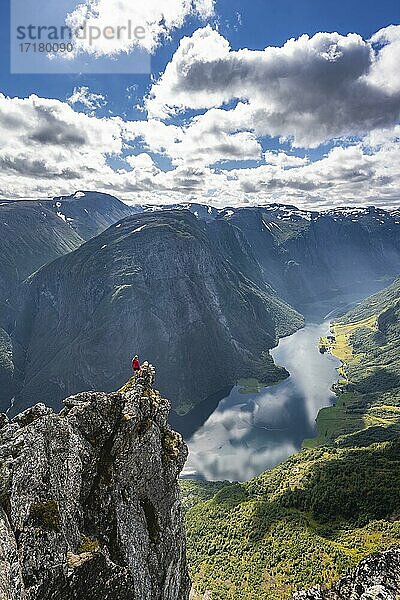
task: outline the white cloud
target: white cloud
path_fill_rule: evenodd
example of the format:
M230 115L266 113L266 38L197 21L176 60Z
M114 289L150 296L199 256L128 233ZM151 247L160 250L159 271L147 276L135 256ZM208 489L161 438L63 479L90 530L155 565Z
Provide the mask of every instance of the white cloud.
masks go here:
M154 163L152 159L148 153L142 153L138 155L131 155L126 158L126 162L134 169L138 169L142 171L147 171L153 173L159 172L159 169L156 168Z
M307 164L310 160L306 157L304 158L288 154L283 151L279 151L275 152L271 151L265 151L264 156L265 162L268 164L273 165L284 168L298 167Z
M7 196L27 196L48 194L59 193L61 187L64 191L80 180L90 179L96 173L102 172L106 175L112 171L107 164L107 155L120 154L122 150L121 127L119 119L100 119L75 111L66 103L56 100L49 100L34 96L24 99L6 97L0 93L0 184L2 193Z
M280 202L289 202L305 208L348 205L371 204L379 206L394 206L400 201L400 153L398 144L389 142L376 147L372 153L368 138L364 141L347 147L335 147L324 158L302 166L286 169L279 165L267 165L252 169L238 169L230 173L234 180L233 184L238 196L240 188L248 197L252 196L251 203L265 202L266 198Z
M232 51L227 40L210 26L198 30L189 38L183 38L178 49L158 82L153 85L147 104L150 116L165 118L171 114L189 109L211 109L235 100L242 100L241 113L245 111L248 127L260 134L292 139L295 146L313 147L336 137L367 134L371 129L395 125L400 115L400 79L398 65L400 61L400 27L391 27L381 31L368 42L355 33L344 36L334 33L318 33L311 38L306 35L288 41L281 47L268 47L262 51L244 50Z
M243 159L247 145L250 154L260 155L256 139L248 133L232 130L231 111L213 110L195 119L186 127L165 124L157 120L126 122L119 118L99 118L75 111L67 103L32 96L26 99L10 98L0 95L0 194L4 197L41 197L70 193L78 189L95 189L115 194L128 201L151 203L190 201L208 202L220 206L277 201L296 204L306 209L347 204L374 204L378 206L394 206L399 203L400 175L399 126L389 129L375 130L354 144L335 147L322 159L311 162L284 152L268 152L264 154L265 164L255 168L213 169L209 164L228 155L231 149L220 148L219 140L230 140ZM175 167L165 172L154 162L153 153L172 157ZM110 165L110 156L126 162L125 167L114 170ZM139 149L145 145L153 155ZM131 155L124 158L130 147Z
M399 67L400 51L400 26L394 26L392 25L377 32L371 39L371 43L379 48L375 61L372 67L369 79L376 85L384 88L389 93L400 94L400 71Z
M86 25L87 33L92 28L99 28L102 32L106 28L113 28L114 32L120 31L118 36L109 29L107 35L103 35L89 43L89 34L74 41L77 50L98 56L115 55L123 52L128 53L138 47L153 53L163 39L167 38L173 31L182 27L189 16L194 15L201 19L206 20L213 16L215 0L148 0L141 2L130 0L83 0L67 17L66 22L73 30ZM140 31L138 36L134 34L137 27L144 28L145 32Z
M210 28L204 28L184 40L160 80L154 87L148 105L150 116L147 120L125 121L120 117L98 118L93 113L104 98L85 87L75 89L68 103L33 96L23 99L0 96L0 195L8 197L38 197L63 194L86 188L113 193L128 201L154 203L189 201L209 202L218 206L275 202L289 202L303 208L361 204L395 207L400 199L400 148L399 101L400 87L396 68L399 49L400 28L393 27L380 31L368 42L355 35L321 34L289 41L281 48L269 48L260 52L245 50L233 52L224 38ZM312 146L327 138L334 146L322 159L312 161L285 143L285 150L263 151L260 138L268 133L294 139L294 143ZM152 116L189 108L205 107L205 113L165 122ZM259 165L253 168L234 166L248 160L257 160ZM240 88L242 98L231 104L222 104L237 96ZM89 114L73 110L82 105ZM168 160L168 170L161 168Z
M75 87L71 96L66 100L71 106L80 105L89 111L91 114L96 112L97 109L104 107L107 103L106 99L104 95L91 92L87 86L83 86L79 87Z
M256 160L261 158L262 148L254 132L247 131L244 121L241 128L239 124L237 114L232 111L218 110L211 110L204 114L193 118L188 125L180 126L166 124L156 119L126 123L127 137L133 140L141 139L148 150L168 156L174 165L190 164L201 166L213 165L218 162L233 160Z
M175 125L170 125L154 119L149 120L133 121L129 121L125 123L125 137L129 140L142 140L146 147L150 150L157 153L169 155L173 146L180 143L184 136L182 128Z

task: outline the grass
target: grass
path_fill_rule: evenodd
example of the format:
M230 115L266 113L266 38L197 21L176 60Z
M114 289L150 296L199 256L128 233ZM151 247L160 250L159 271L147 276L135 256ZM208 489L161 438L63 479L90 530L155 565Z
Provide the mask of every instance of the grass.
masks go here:
M188 553L194 587L200 598L206 591L211 591L213 600L283 600L291 598L294 591L318 584L329 586L371 552L382 550L400 542L400 474L399 443L375 444L369 449L342 449L324 448L304 451L282 464L245 484L230 484L216 491L206 483L186 482L186 492L191 494L190 508L186 515L188 538ZM196 485L200 489L196 499Z
M342 365L338 370L340 378L334 388L338 398L335 406L323 409L319 413L317 419L317 438L304 440L304 447L311 448L323 445L338 445L351 443L364 444L388 438L388 431L381 431L382 437L378 435L381 430L389 430L393 433L400 432L400 374L400 361L397 350L400 333L400 311L397 303L387 307L374 296L369 315L365 306L358 312L352 311L352 321L345 315L341 322L332 324L332 334L335 340L321 339L320 345L329 348L330 352L342 361ZM378 305L383 310L380 314L375 313ZM384 409L381 401L384 394L386 404ZM356 319L361 315L363 319ZM389 297L394 300L393 294Z
M59 532L61 525L61 520L58 503L52 499L47 501L33 503L30 507L29 516L35 526L45 530Z
M359 361L360 357L355 353L351 343L351 335L361 328L366 328L372 330L377 330L377 318L375 314L370 317L353 323L346 324L344 323L334 323L332 327L332 333L335 338L335 342L332 343L331 350L332 354L344 363L346 364L355 360Z
M87 553L92 553L96 552L100 549L100 545L99 541L88 536L84 536L78 551L78 554Z
M267 385L261 382L256 379L242 379L238 381L239 388L240 386L239 392L242 394L251 394L260 393Z
M304 448L315 448L319 446L330 445L334 444L335 439L340 436L348 434L363 428L364 424L363 416L356 412L347 411L347 407L352 405L356 399L356 395L352 392L348 392L339 396L335 405L331 407L324 408L320 410L317 418L317 437L304 440L303 445Z
M334 323L331 328L333 340L326 337L321 337L319 347L324 351L328 351L335 356L345 364L356 361L358 362L360 358L354 351L351 341L352 335L357 331L364 328L374 331L377 331L377 315L373 315L369 317L352 323ZM344 376L344 369L342 368L342 373Z

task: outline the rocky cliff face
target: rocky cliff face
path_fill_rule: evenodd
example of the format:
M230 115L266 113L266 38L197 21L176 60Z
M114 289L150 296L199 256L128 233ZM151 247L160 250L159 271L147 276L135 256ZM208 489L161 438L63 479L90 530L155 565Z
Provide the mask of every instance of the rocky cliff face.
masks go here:
M239 229L248 241L263 272L265 280L286 300L301 311L310 303L336 297L340 294L355 292L369 294L374 288L372 283L385 277L398 275L400 267L400 221L397 214L372 207L348 209L340 209L336 211L314 212L300 211L292 206L271 205L264 207L238 208L221 213L215 222L216 227L221 220L227 221Z
M294 600L396 600L399 598L400 586L400 547L399 547L380 554L375 554L362 561L353 574L346 577L341 580L329 591L324 591L320 588L316 587L308 591L298 593L294 595Z
M121 392L109 394L89 392L68 398L60 415L40 403L10 421L2 415L0 425L0 598L7 600L187 600L190 588L186 566L185 541L177 483L177 477L186 459L187 450L180 436L172 431L167 424L169 405L152 387L154 370L144 365L140 374Z
M72 196L39 201L0 201L0 392L0 408L9 405L10 398L14 395L13 379L14 371L12 363L12 333L15 324L16 310L20 297L19 285L23 281L45 264L76 249L87 240L98 234L111 225L140 209L127 206L116 198L108 195L92 192L78 192Z

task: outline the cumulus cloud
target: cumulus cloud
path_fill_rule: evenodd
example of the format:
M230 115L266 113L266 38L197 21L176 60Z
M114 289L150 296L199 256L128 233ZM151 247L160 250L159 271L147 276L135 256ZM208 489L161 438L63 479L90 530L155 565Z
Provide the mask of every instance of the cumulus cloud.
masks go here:
M392 25L379 31L371 37L371 42L376 49L377 47L376 59L371 69L369 78L375 85L383 87L389 93L400 94L400 71L398 67L400 54L400 26L396 26Z
M282 48L268 48L262 51L232 51L227 40L207 26L184 40L148 98L149 118L130 122L119 117L97 118L94 110L104 99L85 87L75 89L67 102L32 97L23 99L0 96L0 195L8 197L37 197L58 195L85 188L113 193L130 202L175 203L183 200L206 202L217 206L289 202L303 208L366 204L390 207L397 205L400 198L400 142L399 107L400 87L398 66L400 39L400 27L390 27L380 31L366 42L357 35L320 34L288 41ZM275 150L264 150L267 134L289 139ZM316 160L306 148L329 140L328 151ZM180 119L160 119L187 108L196 109ZM257 161L252 168L240 161ZM306 149L298 150L296 144Z
M265 162L268 164L273 165L284 168L298 167L307 164L310 160L306 157L302 158L294 155L290 155L283 151L275 151L277 152L269 151L265 151L264 156Z
M279 165L267 165L252 169L238 169L231 172L237 197L240 189L252 197L251 203L264 202L266 197L278 201L288 201L305 208L348 205L369 204L380 206L395 206L400 198L399 188L400 180L400 156L398 144L388 141L383 142L371 149L370 141L367 137L364 141L345 147L335 147L323 158L302 166L286 169Z
M208 166L220 162L235 160L257 160L261 158L262 148L254 132L248 131L244 121L240 127L235 113L231 111L219 110L211 110L203 115L194 117L188 125L177 126L164 123L156 119L126 123L126 135L132 140L141 140L150 151L159 153L168 156L174 165L190 164L201 166Z
M66 101L72 106L82 107L87 110L90 114L94 114L98 108L103 108L107 103L106 99L104 95L91 92L87 86L82 86L78 87L75 87L72 94Z
M245 112L248 127L259 134L291 139L296 146L313 147L336 137L365 134L375 128L394 125L400 117L400 79L398 67L400 59L400 27L391 27L380 31L368 42L356 34L318 33L312 37L306 35L288 41L281 47L268 47L262 51L244 50L233 51L225 37L208 26L198 30L189 38L183 38L178 49L158 82L154 84L147 100L147 108L151 116L161 118L189 109L212 109L236 100L242 101L241 118Z
M146 2L138 2L130 0L84 0L67 16L66 23L74 30L86 26L86 31L95 28L108 32L89 42L89 36L80 35L75 41L75 46L78 52L84 52L97 56L116 55L123 52L128 53L137 48L152 52L157 48L163 39L167 38L173 31L182 27L189 16L196 16L201 19L206 20L213 16L215 0L146 0ZM137 27L144 28L139 31L135 32ZM114 33L111 36L111 28Z
M59 192L61 185L64 190L76 180L92 177L96 173L111 171L107 164L107 155L112 154L120 154L123 147L120 119L99 119L73 110L67 103L56 100L43 99L33 95L24 99L6 97L0 93L0 162L3 168L0 177L2 195L11 196L42 195L47 191L52 195L48 180L52 181L52 185Z
M26 99L10 98L0 95L0 192L3 197L38 197L58 195L85 188L113 193L128 201L150 203L173 203L185 200L207 202L220 206L250 203L287 202L310 208L365 203L380 206L395 206L399 201L400 177L399 126L372 131L361 140L336 146L314 163L290 153L268 151L264 153L264 163L254 168L228 168L221 162L218 170L209 164L228 156L247 156L240 149L249 146L248 155L261 156L257 140L232 130L231 111L217 109L196 118L186 126L168 125L157 120L128 122L118 118L99 118L76 111L67 103L32 96ZM157 163L157 155L171 156L174 164L170 170L163 171ZM122 166L116 170L110 166L110 157L116 157ZM221 140L230 140L238 147L222 147Z

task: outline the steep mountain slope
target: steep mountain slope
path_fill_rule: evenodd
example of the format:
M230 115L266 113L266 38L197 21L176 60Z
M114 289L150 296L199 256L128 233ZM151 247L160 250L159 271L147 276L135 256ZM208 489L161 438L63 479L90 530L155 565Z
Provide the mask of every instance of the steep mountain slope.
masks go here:
M51 204L53 209L60 218L65 220L84 240L88 240L97 235L113 224L137 212L142 212L142 207L132 207L128 206L115 197L107 194L89 191L79 191L72 195L55 198Z
M10 335L13 329L16 316L16 306L19 295L18 288L21 282L44 264L79 247L85 241L62 220L56 216L51 208L41 203L20 202L0 203L0 359L0 407L13 395L13 386L12 382L14 371L12 360L12 343Z
M4 406L13 393L12 334L16 316L16 306L19 301L19 284L45 264L76 249L85 241L96 235L114 223L138 210L127 206L112 196L89 192L78 192L72 196L55 199L54 201L4 201L0 203L0 383L0 406Z
M213 264L216 255L222 256L225 265L280 306L278 297L283 298L302 312L307 313L309 304L318 300L322 308L324 299L347 298L346 294L365 292L382 285L382 280L400 272L400 221L397 213L373 208L363 209L343 209L321 213L301 211L289 206L273 205L262 207L219 210L200 205L187 205L188 211L168 209L172 216L190 211L198 228L204 230L207 248L200 255L208 252L208 262ZM114 366L117 360L127 364L128 340L122 341L116 358L107 358L108 351L103 348L100 358L96 354L97 343L92 339L94 351L89 348L89 337L86 331L82 357L64 357L69 338L54 361L65 360L68 372L64 381L63 364L58 364L61 376L49 372L50 380L57 380L48 392L44 392L35 381L47 381L42 371L53 358L47 362L47 349L34 342L32 349L46 358L39 362L32 354L28 365L19 347L15 348L16 364L11 361L9 350L15 317L8 304L3 302L0 309L1 340L4 351L1 380L4 384L0 399L4 403L10 394L10 383L14 372L27 395L24 401L29 405L40 392L61 399L68 391L90 387L111 389L127 375L122 366L112 373L111 368L102 370L108 374L100 379L98 364L106 361ZM77 192L74 196L56 199L47 205L56 216L58 226L68 227L64 243L79 232L79 240L74 238L75 245L85 236L93 235L116 219L136 211L145 211L148 217L156 219L161 213L154 207L127 207L111 196L87 192ZM209 393L214 393L236 380L240 352L235 352L231 373L216 373L213 382L215 388L202 389L204 374L188 389L186 381L166 390L184 410ZM148 350L157 352L155 358L161 359L161 381L166 380L167 347L170 354L177 348L176 341L170 345L166 341L173 323L178 322L175 314L166 327L151 314L152 326L159 328L158 346L156 340ZM89 280L95 272L102 286L103 256L112 269L114 265L108 242L104 237L98 249L99 264L93 258L90 268L85 266ZM17 337L29 355L31 342L24 318ZM203 294L194 283L184 292L195 304ZM82 299L87 295L86 280L77 278L73 284ZM127 263L135 258L130 255L130 246L119 244L119 265L123 264L123 252L127 251ZM77 361L79 382L71 389L75 374L70 371L72 362ZM236 289L235 328L240 326L238 306L240 292ZM195 339L181 328L175 335L175 339ZM205 358L195 355L196 365L191 365L192 373L197 376L198 363L203 364ZM161 255L168 264L174 261L174 248L169 259L166 255L170 250L161 249ZM114 312L109 298L104 298L103 311ZM112 331L105 325L101 339L107 348L106 336ZM122 293L125 305L129 304L127 286ZM184 355L186 342L182 342L177 355ZM230 306L226 301L223 316L229 316ZM137 232L135 237L141 241L148 236ZM259 331L254 314L252 330ZM14 252L21 261L25 255L24 248L22 253ZM246 368L246 372L259 373L260 369ZM59 336L64 336L64 329L53 330ZM62 253L71 249L70 245L56 251ZM229 345L234 346L237 338L231 336ZM265 327L269 334L277 323ZM140 254L140 244L135 244L135 253ZM123 267L119 266L119 274L124 280ZM30 396L28 390L32 385L36 387ZM82 316L86 320L89 316L83 309ZM280 311L273 309L278 321ZM274 343L270 341L264 347L269 348ZM77 323L83 324L82 318L78 316ZM261 348L257 338L254 346ZM51 348L58 351L58 346L53 344ZM145 245L141 255L148 252ZM158 293L152 288L152 297ZM90 325L92 332L98 327ZM198 391L194 392L196 382Z
M194 600L206 598L209 591L213 600L283 600L291 598L295 591L317 585L329 587L362 559L376 551L383 551L400 543L400 441L373 445L362 449L335 449L305 450L274 469L247 483L226 485L215 494L215 483L211 489L211 499L206 499L209 484L204 482L182 482L183 503L192 506L186 514L188 541L188 559L195 591ZM197 505L195 499L196 485L200 490Z
M1 258L0 273L0 301L6 301L10 304L19 283L50 260L74 250L85 241L77 232L71 229L67 223L58 217L47 203L31 202L11 202L0 204L0 254Z
M388 440L399 437L400 431L400 357L399 353L400 327L400 279L397 279L389 288L367 299L332 325L334 342L324 342L343 363L340 373L341 377L336 388L338 399L336 407L321 410L317 421L319 437L309 444L366 445L375 441Z
M17 416L11 423L2 414L0 426L0 594L2 598L17 600L131 600L188 600L190 588L186 565L184 533L178 491L177 478L187 456L187 450L180 435L173 432L167 424L169 405L153 388L153 371L150 366L144 368L124 393L83 393L65 400L65 408L59 416L41 403Z
M271 205L264 207L232 209L221 212L215 223L225 219L239 228L248 241L258 262L263 270L264 280L274 287L278 293L298 309L305 310L308 303L335 297L348 292L370 293L374 282L388 276L396 276L400 270L400 219L396 214L372 207L364 209L344 209L319 213L302 211L290 206Z
M16 407L28 406L38 397L53 403L67 394L86 389L116 389L128 376L132 353L144 354L159 365L159 380L161 391L173 399L175 408L185 412L215 392L235 383L239 377L253 376L271 383L287 375L285 371L274 366L268 350L277 344L277 337L293 332L303 324L302 318L270 291L257 285L257 280L250 280L226 258L220 245L210 236L206 225L187 211L169 211L128 218L87 243L73 253L59 259L42 269L27 282L25 305L15 335L15 366L21 375ZM254 262L246 271L258 268Z
M78 192L72 196L39 201L0 201L0 255L2 259L0 267L0 300L3 301L13 293L15 286L43 265L58 257L74 250L84 242L105 230L109 226L139 210L128 206L110 195L93 192Z

